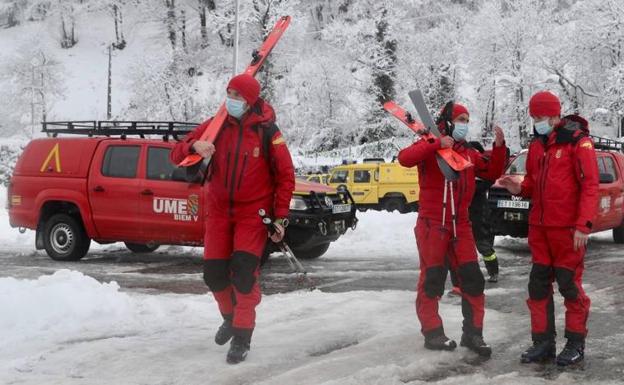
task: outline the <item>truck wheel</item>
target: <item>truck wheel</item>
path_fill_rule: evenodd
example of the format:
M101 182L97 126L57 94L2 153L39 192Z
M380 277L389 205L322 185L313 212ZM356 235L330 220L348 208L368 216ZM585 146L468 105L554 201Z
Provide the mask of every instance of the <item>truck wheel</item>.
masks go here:
M614 242L620 244L624 243L624 223L622 223L619 227L613 228L613 236Z
M387 198L385 201L384 205L384 209L389 212L393 212L396 210L402 213L405 211L405 203L403 199L401 198Z
M293 252L297 258L306 259L314 259L319 257L323 255L328 249L331 243L325 243L318 245L311 248L301 249L297 249L293 250Z
M131 251L134 253L148 253L152 252L156 250L161 246L157 244L148 243L150 244L143 244L124 242L125 246Z
M80 221L66 214L55 214L48 219L45 224L43 230L43 235L44 247L49 257L55 260L62 261L75 261L79 260L85 256L89 248L91 240L88 237Z

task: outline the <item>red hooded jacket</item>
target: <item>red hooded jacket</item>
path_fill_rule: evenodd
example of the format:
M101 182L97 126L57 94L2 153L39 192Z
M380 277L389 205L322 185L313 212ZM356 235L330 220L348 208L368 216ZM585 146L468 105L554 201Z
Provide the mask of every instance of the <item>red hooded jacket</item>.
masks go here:
M282 136L275 123L275 114L273 108L260 97L241 121L229 116L214 144L216 149L210 165L210 180L208 186L208 200L209 210L228 210L235 214L244 207L245 213L255 213L260 208L273 209L273 215L277 218L288 218L290 202L295 185L294 169L290 153ZM209 120L199 126L176 145L171 153L171 161L177 164L192 152L192 145L198 139L209 124ZM264 154L264 148L261 136L269 135L271 140L268 146L269 154Z
M526 164L527 173L523 181L520 195L531 198L532 206L529 216L529 224L536 225L566 227L573 227L585 233L591 232L592 222L597 214L599 196L598 191L599 175L593 141L588 137L589 133L588 122L579 116L571 115L564 118L547 137L538 137L530 143Z
M419 217L433 219L438 221L442 220L444 186L445 179L438 166L435 155L437 150L441 148L440 139L434 136L419 140L399 153L398 158L401 165L405 167L411 167L418 166L420 194L419 205ZM460 222L469 220L468 210L475 190L475 176L493 182L501 176L506 162L506 145L494 147L489 158L485 157L475 149L465 142L459 142L454 145L453 149L459 154L472 162L474 166L468 168L461 172L458 180L453 183L457 220ZM447 200L446 219L447 223L451 220L450 195Z

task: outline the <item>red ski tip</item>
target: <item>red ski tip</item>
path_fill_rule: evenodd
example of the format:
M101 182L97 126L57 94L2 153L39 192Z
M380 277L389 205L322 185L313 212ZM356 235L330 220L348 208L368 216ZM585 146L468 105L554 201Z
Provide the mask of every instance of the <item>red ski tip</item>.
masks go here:
M203 159L200 155L196 154L189 154L183 161L178 164L179 167L186 167L191 166L198 163Z

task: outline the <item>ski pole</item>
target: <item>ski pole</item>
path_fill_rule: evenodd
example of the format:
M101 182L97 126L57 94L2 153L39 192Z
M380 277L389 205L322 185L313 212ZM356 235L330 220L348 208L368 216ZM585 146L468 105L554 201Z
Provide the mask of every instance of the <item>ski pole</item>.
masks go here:
M457 236L456 227L456 214L454 196L453 186L453 182L449 182L450 188L451 209L452 222L453 230L453 237L455 240Z
M447 202L447 195L448 181L446 178L444 181L444 185L443 202L442 223L442 227L446 226L445 225L445 221Z
M280 250L295 273L299 273L305 276L307 275L307 271L296 257L288 245L282 240L276 243ZM258 213L270 234L272 236L276 231L275 225L273 221L266 215L266 211L264 209L260 209Z

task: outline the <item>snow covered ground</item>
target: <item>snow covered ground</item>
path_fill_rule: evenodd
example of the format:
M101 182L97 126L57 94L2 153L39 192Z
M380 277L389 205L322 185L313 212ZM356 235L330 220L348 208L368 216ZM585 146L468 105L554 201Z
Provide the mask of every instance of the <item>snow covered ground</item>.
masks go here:
M59 269L52 274L28 279L0 278L0 383L5 384L352 384L414 384L434 382L444 384L586 384L589 379L577 372L542 373L508 360L525 341L527 319L520 319L517 313L487 309L485 337L495 348L493 358L485 363L463 348L451 353L425 351L414 311L414 292L410 290L355 290L338 293L319 291L300 291L265 296L258 310L257 327L247 361L234 367L225 363L226 346L216 346L212 340L220 321L216 306L210 294L147 294L122 288L115 282L101 282L78 271ZM412 229L416 216L369 212L360 214L360 227L333 244L324 260L338 263L367 256L365 263L376 263L389 269L386 280L396 279L400 271L390 271L403 260L414 270L406 273L417 276L417 259ZM17 253L34 250L34 237L31 231L21 234L9 227L4 207L0 212L0 248ZM450 337L460 338L461 311L457 301L443 298L440 310ZM495 303L497 298L524 297L524 281L513 288L489 288L487 293ZM346 274L330 270L332 265L316 261L315 276ZM512 250L524 241L500 238L498 243ZM0 188L0 203L4 204L6 190Z
M223 359L227 348L216 346L211 340L219 319L210 295L144 295L121 293L115 283L103 284L76 272L61 270L52 275L30 280L0 279L0 307L6 310L0 322L0 337L4 342L0 350L0 382L34 384L368 384L398 384L434 380L454 366L462 368L467 374L443 383L464 383L523 384L544 382L523 377L516 373L490 378L462 360L469 352L433 353L424 350L413 311L413 293L405 291L361 291L338 294L315 292L299 292L265 297L259 308L258 323L251 352L246 363L236 366L228 366ZM486 322L501 325L486 336L493 343L500 341L505 335L505 315L489 311ZM448 329L456 332L460 327L459 308L444 304L441 309Z

